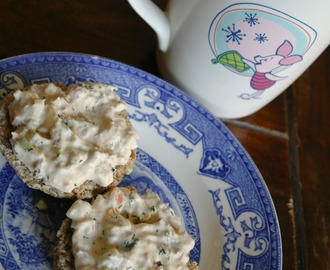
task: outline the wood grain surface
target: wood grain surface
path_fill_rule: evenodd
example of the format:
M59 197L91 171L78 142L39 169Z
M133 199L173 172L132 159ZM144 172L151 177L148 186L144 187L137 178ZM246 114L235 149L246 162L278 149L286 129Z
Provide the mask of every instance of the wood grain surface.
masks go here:
M327 48L314 64L291 86L271 103L256 113L248 117L234 120L223 120L249 153L264 177L274 202L280 223L283 245L283 269L330 269L330 129L330 48ZM40 1L12 0L0 0L0 23L1 27L0 44L0 57L5 58L26 53L48 51L63 51L87 53L106 57L126 63L156 75L160 76L155 59L157 40L154 33L130 7L127 1L111 0L63 0L59 1L47 0ZM167 0L154 1L164 9Z

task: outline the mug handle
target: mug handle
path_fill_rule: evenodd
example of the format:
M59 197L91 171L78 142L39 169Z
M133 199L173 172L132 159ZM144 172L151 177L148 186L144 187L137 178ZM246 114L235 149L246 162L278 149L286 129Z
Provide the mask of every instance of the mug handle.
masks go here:
M158 40L158 45L160 49L164 52L166 51L169 45L170 39L170 26L168 18L162 10L155 4L150 0L127 0L131 6L139 15L155 32L157 36Z

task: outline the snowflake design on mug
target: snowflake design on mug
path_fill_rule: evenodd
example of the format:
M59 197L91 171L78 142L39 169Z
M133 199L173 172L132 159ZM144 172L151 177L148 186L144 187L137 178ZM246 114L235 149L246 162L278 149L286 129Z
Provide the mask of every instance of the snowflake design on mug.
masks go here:
M256 32L254 40L260 42L258 43L262 43L268 41L268 39L266 33L262 33L258 34Z
M232 28L228 26L227 29L224 29L223 27L222 31L226 32L226 42L232 41L233 42L237 42L239 45L240 43L246 35L241 33L242 32L241 29L236 30L235 24L232 24Z
M257 13L251 14L253 13L247 14L249 13L245 13L246 16L244 20L243 21L243 22L247 22L250 26L251 27L257 24L260 24L259 20L257 16Z

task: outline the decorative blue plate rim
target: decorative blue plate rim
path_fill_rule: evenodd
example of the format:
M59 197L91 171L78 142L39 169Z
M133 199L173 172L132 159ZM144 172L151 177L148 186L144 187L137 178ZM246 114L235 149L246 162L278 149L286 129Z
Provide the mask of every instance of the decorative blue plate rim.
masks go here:
M202 269L282 269L282 247L280 229L274 205L267 187L259 171L251 158L227 127L203 107L186 94L167 82L153 75L123 63L102 57L87 54L63 52L45 52L27 54L8 58L0 61L0 93L2 97L14 88L23 87L32 83L59 81L69 84L79 81L100 81L117 85L119 95L127 102L130 119L142 136L140 152L141 156L135 167L138 173L125 179L130 183L140 183L140 190L149 187L161 187L158 191L183 218L187 231L191 233L198 244L191 257L198 261ZM10 171L7 163L0 171L0 188L3 195L1 202L0 231L0 264L6 269L30 269L27 253L17 248L20 243L14 241L10 234L19 232L27 237L32 237L26 233L26 225L21 219L32 215L31 224L37 223L43 228L47 226L36 219L39 215L32 206L31 194ZM12 214L19 209L11 204L18 195L14 192L17 186L17 192L25 191L31 212L21 216ZM179 165L189 165L192 170L178 170L173 165L173 159L166 156L174 153ZM47 269L47 264L31 260L31 268ZM9 227L5 218L18 224L15 228ZM207 253L214 249L220 253L216 256ZM192 182L201 194L196 195L195 189L190 186ZM153 151L159 144L162 151ZM27 263L21 263L22 257L27 258ZM153 140L144 140L143 135ZM205 241L214 239L218 238L215 242ZM187 178L193 179L188 184ZM155 166L160 170L155 172ZM8 239L13 243L6 243Z

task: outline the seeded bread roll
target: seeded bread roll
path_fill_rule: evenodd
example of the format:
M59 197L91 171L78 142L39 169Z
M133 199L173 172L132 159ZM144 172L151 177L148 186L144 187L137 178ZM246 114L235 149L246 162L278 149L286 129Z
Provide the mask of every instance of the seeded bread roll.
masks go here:
M188 254L195 243L185 232L181 231L181 220L173 214L171 209L160 201L159 197L149 190L144 196L139 195L133 187L118 188L114 187L104 195L98 197L91 204L93 208L90 213L86 215L90 206L85 202L76 201L67 212L67 217L63 222L57 234L57 242L54 249L53 260L53 270L75 270L75 256L77 256L78 264L86 269L101 265L106 269L130 269L135 267L139 269L181 269L198 270L197 262L189 261ZM137 209L143 209L139 215ZM100 215L104 210L104 216ZM107 256L115 256L111 259Z
M26 164L25 165L14 150L11 142L13 138L12 133L21 126L15 127L11 124L13 116L10 116L8 108L14 100L14 92L10 92L0 104L0 150L1 152L16 171L18 176L31 188L40 190L52 196L60 198L91 198L100 192L104 192L112 186L115 186L120 183L124 175L131 172L136 156L136 146L130 150L129 158L126 164L113 166L111 174L111 183L107 185L101 185L97 183L92 179L88 178L79 180L83 184L77 185L75 183L75 189L68 191L64 191L51 185L47 184L46 178L36 174L36 170L32 171ZM127 128L131 133L133 129L125 109L124 109L117 113L116 112L116 117L125 121ZM47 87L53 88L60 87L64 92L81 87L81 85L70 86L69 88L64 87L64 85L59 83L55 84L47 84L39 85L38 87L48 88ZM83 84L90 89L96 85L99 87L108 87L103 84ZM36 87L35 85L19 90L22 92L27 91L31 91L31 88ZM29 151L33 149L33 147L27 147L25 154L30 154ZM106 150L100 149L101 154ZM43 137L49 137L49 134L45 136L41 134ZM80 115L78 117L86 117ZM58 157L61 153L57 153ZM71 178L66 180L71 181ZM122 101L116 101L116 103Z

